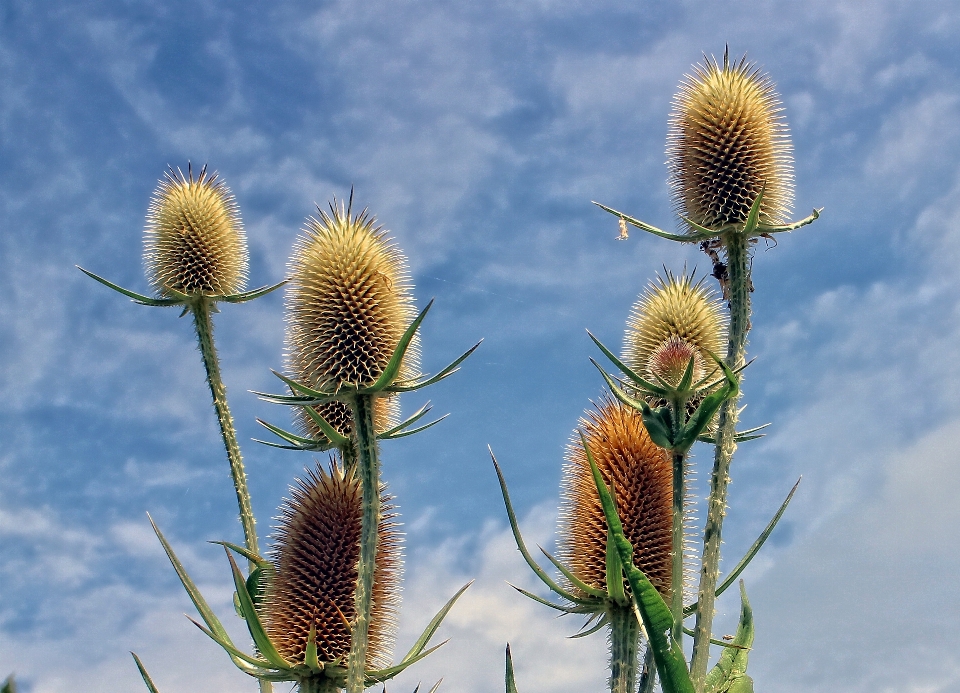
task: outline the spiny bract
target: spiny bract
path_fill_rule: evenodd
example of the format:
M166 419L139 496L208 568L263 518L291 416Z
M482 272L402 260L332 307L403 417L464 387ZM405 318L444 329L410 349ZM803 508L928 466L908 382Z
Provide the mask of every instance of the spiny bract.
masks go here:
M708 374L716 370L716 363L710 354L720 356L725 353L728 321L721 302L702 280L695 283L693 275L676 277L668 271L665 279L658 277L639 298L632 308L628 318L623 351L626 365L643 377L650 377L668 354L664 352L671 340L682 340L682 343L674 342L675 347L691 347L700 355L698 361Z
M612 488L626 537L634 547L634 561L665 598L669 597L671 586L672 520L672 464L669 454L651 441L640 413L606 397L595 410L590 410L580 422L581 430L606 484ZM559 520L559 553L571 572L586 584L601 589L606 588L607 525L589 464L578 434L574 434L567 450L562 483L562 501Z
M240 293L245 286L248 260L247 244L237 205L230 191L215 172L209 176L205 165L195 180L190 166L186 177L181 170L168 170L156 189L150 202L146 224L144 258L148 279L159 295L170 296L170 289L183 294L216 296Z
M370 385L383 372L403 333L416 316L405 258L365 209L357 216L334 199L329 215L319 209L319 218L309 217L290 261L290 277L286 298L287 324L287 357L289 369L294 378L311 387L335 389L342 385ZM347 434L351 427L348 408L341 403L334 402L317 408L319 412L342 433ZM399 378L406 379L418 374L418 342L416 338L406 353ZM390 402L377 402L377 420L385 425L392 418ZM314 424L305 416L300 424L307 433L318 434Z
M359 478L351 472L345 472L331 460L329 472L319 466L291 489L291 496L281 510L273 554L276 573L266 586L261 609L267 633L283 657L294 664L303 664L311 624L315 629L319 662L331 662L338 658L344 667L350 648L350 631L344 619L352 620L356 614L354 600L360 547L362 490ZM391 506L386 504L380 522L367 662L368 670L389 666L396 628L402 558L402 543Z
M694 66L694 74L686 77L674 99L667 149L669 179L678 213L699 225L713 229L744 222L756 197L764 190L760 216L761 224L785 223L793 198L792 148L779 100L771 80L743 58L731 66L726 53L721 67L714 58L705 58L704 64Z

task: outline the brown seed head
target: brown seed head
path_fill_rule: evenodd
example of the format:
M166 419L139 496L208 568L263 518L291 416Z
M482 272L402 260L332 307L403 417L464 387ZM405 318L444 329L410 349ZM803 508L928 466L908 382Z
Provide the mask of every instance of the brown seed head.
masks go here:
M330 216L321 210L318 218L308 218L302 235L297 241L290 263L290 281L286 294L288 368L295 379L312 387L335 388L342 384L369 385L383 372L403 333L416 316L405 258L366 211L356 215L335 200L330 206ZM348 406L335 402L317 408L321 415L345 435L351 431L352 425ZM406 353L399 378L404 379L417 375L419 349L416 337ZM379 429L395 418L396 404L378 397L375 413ZM304 415L299 423L305 432L316 436L316 426Z
M669 175L675 206L679 214L704 227L716 228L744 222L756 198L764 188L760 219L765 224L785 223L793 200L793 175L792 148L779 99L771 80L743 58L731 66L725 53L722 66L712 58L705 58L704 64L694 66L694 74L686 77L674 99L667 148Z
M208 175L205 166L195 180L190 167L187 176L170 168L160 182L151 199L146 222L144 260L148 279L159 295L170 296L170 289L189 295L229 295L242 291L245 285L248 257L246 240L237 205L231 192L216 174Z
M671 589L672 523L672 464L669 454L651 441L640 414L612 399L604 398L595 410L590 410L580 421L580 427L605 483L612 488L626 537L634 546L634 561L666 599ZM587 584L600 589L606 587L606 566L607 526L590 467L577 433L567 448L561 491L562 498L559 521L559 555L575 576Z
M685 345L698 353L706 373L710 373L717 367L710 353L720 356L725 352L728 321L721 302L702 280L695 283L693 275L677 277L668 272L665 279L658 277L639 298L632 308L628 318L623 351L625 364L639 374L649 374L654 366L652 362L655 355L662 360L665 348L670 352L673 348L664 345L677 337ZM673 343L679 348L680 341Z
M282 656L293 663L303 663L311 624L315 627L319 661L327 663L339 657L344 666L350 649L350 631L344 619L352 620L356 614L354 602L360 546L362 489L358 478L352 473L346 474L331 461L329 473L319 465L291 489L291 497L282 508L272 557L277 572L267 585L261 610L266 631ZM389 665L396 627L402 559L402 540L389 505L385 505L380 525L366 668L376 669Z

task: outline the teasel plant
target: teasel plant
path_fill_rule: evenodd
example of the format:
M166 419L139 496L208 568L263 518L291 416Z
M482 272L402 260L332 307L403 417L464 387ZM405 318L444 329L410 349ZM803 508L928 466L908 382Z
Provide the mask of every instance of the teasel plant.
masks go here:
M602 204L594 203L617 217L623 239L628 225L675 242L697 243L710 259L730 314L724 360L716 359L727 383L705 397L688 423L697 422L686 435L677 436L675 409L651 408L648 399L654 396L676 398L683 385L693 384L696 361L692 357L679 383L673 386L661 376L650 382L648 373L637 373L597 341L599 347L624 375L626 380L603 376L618 398L642 411L652 439L673 450L692 442L689 433L703 422L704 426L695 437L715 444L696 602L683 608L681 617L696 613L692 656L687 674L695 692L713 691L717 681L716 669L708 675L710 644L719 644L711 635L716 596L730 584L729 577L718 585L722 526L727 504L730 465L738 443L756 437L755 430L738 432L739 402L739 374L746 365L746 343L751 324L752 260L751 249L761 237L770 242L778 234L794 231L818 219L821 209L798 222L786 222L793 198L792 147L780 104L772 81L744 58L731 63L727 49L721 62L706 57L683 82L674 102L667 148L670 185L682 232L672 234ZM733 573L739 573L769 535L794 491ZM675 604L671 604L672 634L681 629ZM707 415L718 414L714 432L705 432ZM657 664L664 690L670 690L659 660ZM737 686L746 685L745 658Z
M453 374L479 343L434 376L422 375L417 366L419 328L433 301L416 315L404 256L366 210L354 215L352 191L348 204L331 202L328 213L318 208L318 216L309 218L292 256L287 301L287 362L292 377L277 373L290 394L257 393L266 400L296 407L301 435L261 422L284 441L280 446L304 450L337 449L345 470L357 473L362 491L362 508L356 588L345 684L348 693L360 693L368 680L365 670L374 602L374 583L381 512L379 441L413 434L436 423L410 429L429 409L428 404L401 424L395 422L395 397L400 393L417 391Z
M246 549L253 554L259 553L255 521L241 452L220 369L219 359L214 340L212 314L219 312L218 303L244 303L265 295L282 286L284 282L246 291L248 259L247 241L235 197L217 173L209 173L204 165L196 177L189 163L186 175L179 169L169 169L153 194L148 211L144 236L144 262L147 278L156 293L151 297L123 288L83 268L78 268L95 280L144 306L182 308L181 317L191 314L236 493Z

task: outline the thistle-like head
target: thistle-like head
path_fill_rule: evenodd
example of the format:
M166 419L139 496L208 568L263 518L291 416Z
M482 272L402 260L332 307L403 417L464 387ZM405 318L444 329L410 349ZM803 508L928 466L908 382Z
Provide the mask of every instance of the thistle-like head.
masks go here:
M628 318L624 346L624 362L637 373L651 377L657 375L673 385L679 382L691 358L694 358L694 382L698 382L717 368L711 354L725 354L728 321L720 299L701 281L695 281L692 275L675 276L667 271L666 278L658 277L639 298L632 308Z
M291 489L291 495L282 508L272 554L275 572L266 587L259 607L267 634L281 655L293 665L304 664L311 627L315 629L318 660L321 664L339 661L345 667L350 647L351 633L348 624L356 615L354 596L358 574L362 511L362 491L359 479L351 470L346 472L331 461L329 471L319 466ZM402 541L390 506L386 504L380 522L366 669L378 669L389 665L396 626L402 559Z
M287 361L292 377L310 387L336 390L342 385L364 386L373 383L386 367L404 332L416 316L411 285L404 256L365 210L358 215L353 214L352 205L345 207L332 201L329 215L320 209L318 216L308 218L302 234L296 243L289 267L290 276L286 297L287 329ZM331 402L317 407L317 412L345 436L352 428L350 409L344 402ZM396 417L395 399L377 398L374 412L378 429L385 427ZM405 379L418 374L418 341L416 337L405 355L399 378ZM305 434L315 438L320 431L309 417L299 412L299 424Z
M778 95L771 80L743 58L731 65L726 52L722 64L708 57L686 77L674 99L667 148L669 179L676 209L680 215L703 227L714 229L744 222L755 199L763 191L760 218L761 224L780 224L786 221L793 200L793 175L792 148Z
M672 519L673 486L671 458L667 452L652 442L639 412L606 397L594 410L589 410L580 422L580 429L606 484L612 489L626 536L634 548L634 561L665 598L669 596L671 585ZM606 589L607 525L589 464L579 434L575 434L567 450L563 474L560 516L559 549L561 559L577 578L591 587Z
M191 296L222 296L242 292L246 281L248 257L247 244L237 205L231 192L215 173L209 176L205 165L195 179L190 166L186 177L180 169L168 171L155 190L149 206L144 239L144 259L148 280L160 296L172 297L174 292Z

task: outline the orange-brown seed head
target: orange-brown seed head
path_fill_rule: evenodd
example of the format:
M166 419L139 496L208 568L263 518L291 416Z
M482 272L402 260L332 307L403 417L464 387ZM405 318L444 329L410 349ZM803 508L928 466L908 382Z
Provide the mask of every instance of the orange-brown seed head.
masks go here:
M626 537L634 547L634 563L654 584L665 599L669 597L671 585L672 525L672 464L669 454L651 441L639 412L606 397L580 421L580 428L606 484L612 488ZM606 569L607 525L589 464L578 434L575 434L567 450L562 479L559 553L564 563L583 582L599 589L606 589Z

